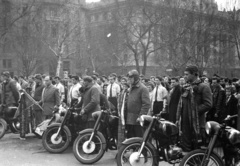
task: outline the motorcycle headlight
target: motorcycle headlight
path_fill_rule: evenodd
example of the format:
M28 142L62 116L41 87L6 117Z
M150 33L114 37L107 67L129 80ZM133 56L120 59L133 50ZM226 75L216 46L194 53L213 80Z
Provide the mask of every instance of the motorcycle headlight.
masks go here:
M207 122L205 125L205 129L207 134L210 135L212 129L211 126L210 122Z

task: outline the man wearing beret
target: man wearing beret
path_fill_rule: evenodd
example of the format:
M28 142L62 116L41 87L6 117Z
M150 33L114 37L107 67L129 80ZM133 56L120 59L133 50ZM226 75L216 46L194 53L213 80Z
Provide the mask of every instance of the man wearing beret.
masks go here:
M184 87L182 95L178 106L176 122L180 127L181 135L181 143L183 151L187 152L192 150L198 147L198 140L205 142L205 126L206 118L205 114L211 109L212 105L212 95L210 87L206 84L201 82L199 77L198 66L191 65L186 67L184 74L185 79L189 85Z

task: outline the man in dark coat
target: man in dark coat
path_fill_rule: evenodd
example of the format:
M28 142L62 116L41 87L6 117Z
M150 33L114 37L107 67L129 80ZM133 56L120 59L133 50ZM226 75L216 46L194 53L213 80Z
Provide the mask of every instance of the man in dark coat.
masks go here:
M139 73L135 70L133 70L128 73L128 75L130 86L129 94L128 96L128 100L126 104L127 108L126 117L126 122L127 136L128 138L133 137L142 137L143 135L143 130L142 128L137 121L138 118L142 115L143 115L147 114L149 110L151 105L149 95L148 88L147 90L146 86L141 83L139 77Z
M20 95L17 88L16 83L11 77L9 72L7 71L6 71L2 73L3 80L4 80L2 85L3 103L4 104L8 106L17 106L19 101Z
M168 105L169 121L170 121L174 123L176 122L176 117L177 109L181 94L181 88L179 84L179 82L177 78L172 78L171 81L171 85L172 89L170 90L169 97Z
M42 96L42 107L44 111L43 114L43 120L48 119L52 117L52 113L54 109L54 107L58 107L60 104L60 99L59 90L55 87L52 85L52 81L50 77L51 76L46 76L44 79L45 88L43 89Z
M84 84L83 86L85 90L83 94L82 101L81 99L82 105L82 109L80 113L80 114L84 116L87 122L85 128L93 128L95 123L93 118L92 115L93 112L100 111L100 93L97 87L95 86L94 85L93 80L90 76L86 76L83 78Z
M38 102L40 102L42 98L42 94L44 87L42 79L42 76L39 74L38 73L35 77L36 86L35 89L33 98ZM33 106L33 107L35 118L35 126L38 126L43 120L43 113L41 109L36 105Z
M190 65L191 66L187 66L184 73L186 81L190 84L189 85L184 87L184 91L182 95L180 100L179 105L177 112L177 118L176 125L177 123L180 127L181 139L181 144L184 151L190 151L198 147L198 142L199 140L203 141L204 144L205 140L205 122L206 124L205 114L211 109L212 105L212 96L210 87L206 84L201 82L201 81L198 76L198 69L196 66Z
M220 85L220 79L216 77L213 77L212 80L212 86L211 84L212 91L213 105L211 109L207 114L207 121L211 121L209 120L220 122L223 120L223 117L222 117L224 109L225 103L225 101L226 97L224 88Z

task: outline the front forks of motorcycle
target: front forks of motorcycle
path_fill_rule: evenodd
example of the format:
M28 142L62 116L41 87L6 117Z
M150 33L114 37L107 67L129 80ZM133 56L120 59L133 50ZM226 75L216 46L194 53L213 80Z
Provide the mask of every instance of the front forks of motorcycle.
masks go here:
M210 142L205 153L203 160L201 164L201 166L207 166L210 159L210 156L213 151L216 140L218 136L218 132L216 132L213 137L210 141Z

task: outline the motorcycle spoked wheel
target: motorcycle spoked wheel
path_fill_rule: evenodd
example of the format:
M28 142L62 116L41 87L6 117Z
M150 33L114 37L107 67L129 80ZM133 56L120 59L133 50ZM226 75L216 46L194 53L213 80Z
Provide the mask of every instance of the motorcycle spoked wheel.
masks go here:
M102 134L103 133L98 132L94 135L92 141L90 142L88 141L90 138L93 131L89 130L87 131L82 133L75 139L73 147L73 152L76 159L80 162L84 164L92 164L100 160L103 156L106 150L106 140Z
M65 151L68 147L71 141L71 134L69 129L65 126L63 127L61 132L60 133L58 138L56 138L56 135L59 128L59 125L55 126L50 126L44 133L42 138L42 142L43 146L48 152L53 153L61 153Z
M0 139L5 135L7 128L7 124L5 120L1 118L0 119Z
M201 166L201 164L202 162L206 151L202 149L198 149L193 151L192 151L188 153L188 154L184 156L179 165L180 166L193 166L198 165L196 166ZM210 156L210 158L209 162L207 166L224 166L224 164L220 157L214 153L213 152Z
M127 144L123 144L118 151L117 158L117 165L120 166L158 166L158 156L157 152L153 146L149 143L147 142L144 147L142 151L142 153L138 159L138 151L140 150L142 143L143 142L133 142L135 143Z

